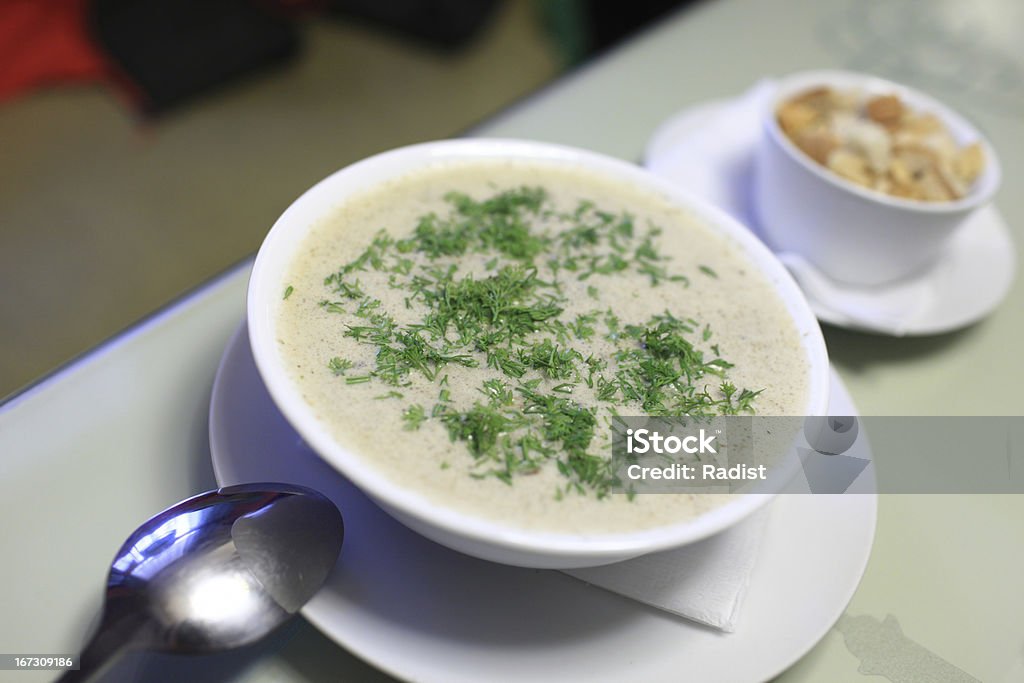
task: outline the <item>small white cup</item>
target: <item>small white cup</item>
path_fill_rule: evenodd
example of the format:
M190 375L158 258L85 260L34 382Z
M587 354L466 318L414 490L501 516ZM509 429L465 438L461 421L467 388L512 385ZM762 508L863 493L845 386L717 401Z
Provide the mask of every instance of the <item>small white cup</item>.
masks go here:
M765 99L761 113L762 133L756 156L754 187L755 209L763 235L773 250L798 253L828 276L853 285L880 285L904 278L935 264L953 233L973 212L990 202L1001 181L1000 165L992 147L977 129L951 109L923 93L881 78L851 72L822 70L801 72L779 79L774 95ZM862 187L842 177L805 155L782 131L775 113L780 104L798 94L822 85L840 91L857 91L867 95L896 94L914 111L933 113L942 121L960 146L980 141L985 159L985 168L966 196L954 201L928 202L901 198Z

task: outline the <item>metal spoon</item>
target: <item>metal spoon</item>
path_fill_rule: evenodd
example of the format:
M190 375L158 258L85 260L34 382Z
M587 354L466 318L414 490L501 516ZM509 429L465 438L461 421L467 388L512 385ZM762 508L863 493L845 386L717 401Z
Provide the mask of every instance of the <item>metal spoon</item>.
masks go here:
M342 517L333 503L317 492L298 486L274 484L249 484L223 488L192 497L150 518L129 537L114 558L108 578L104 610L99 627L82 653L80 669L67 671L59 683L82 682L102 673L120 654L133 649L181 653L205 653L238 647L260 640L288 620L319 590L336 561L344 538Z

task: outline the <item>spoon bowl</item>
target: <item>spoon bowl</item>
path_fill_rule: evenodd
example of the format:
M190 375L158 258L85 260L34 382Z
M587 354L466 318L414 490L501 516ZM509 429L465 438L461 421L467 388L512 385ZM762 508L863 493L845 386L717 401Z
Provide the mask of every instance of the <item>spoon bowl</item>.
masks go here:
M275 484L248 484L223 488L191 497L152 517L129 536L113 560L108 578L103 614L98 629L82 653L80 669L67 672L61 682L83 681L103 671L122 652L133 649L190 654L212 652L240 647L262 639L292 617L321 588L339 555L344 533L340 512L325 496L305 487Z

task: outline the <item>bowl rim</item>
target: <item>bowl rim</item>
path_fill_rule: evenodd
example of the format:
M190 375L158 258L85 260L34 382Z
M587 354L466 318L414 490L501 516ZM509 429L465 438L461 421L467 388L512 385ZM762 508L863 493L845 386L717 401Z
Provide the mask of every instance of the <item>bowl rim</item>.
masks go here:
M990 202L1001 185L1002 176L1001 165L993 146L979 128L954 109L931 95L913 87L875 75L845 70L817 69L791 73L776 80L774 92L763 100L761 112L762 127L768 138L791 159L815 176L830 185L872 203L911 213L936 214L952 214L965 212ZM899 197L861 186L840 176L812 159L795 145L781 129L776 114L779 105L785 100L814 86L821 86L862 90L866 93L895 93L914 108L922 109L939 117L959 144L976 141L980 143L986 160L986 166L967 194L957 200L938 202Z
M334 172L303 193L278 218L260 246L250 277L247 296L249 338L257 368L275 404L294 428L319 456L383 507L390 508L448 534L509 551L562 559L621 558L677 547L705 538L745 518L775 497L772 493L748 493L685 521L636 531L582 534L534 530L508 525L447 507L414 490L401 487L333 438L302 397L279 357L273 320L282 290L284 273L311 227L310 216L324 217L347 197L356 195L367 187L352 187L363 177L378 177L369 186L434 164L508 159L530 163L577 165L591 172L661 193L731 240L775 289L797 329L808 366L807 415L826 413L828 402L829 364L823 336L809 305L788 271L750 230L723 211L634 164L599 153L553 143L503 138L466 138L414 144L374 155Z

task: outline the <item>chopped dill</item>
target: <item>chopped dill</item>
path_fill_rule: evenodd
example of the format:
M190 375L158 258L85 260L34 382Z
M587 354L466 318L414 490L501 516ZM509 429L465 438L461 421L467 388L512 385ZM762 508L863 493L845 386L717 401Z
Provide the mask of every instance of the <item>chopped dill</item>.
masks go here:
M404 422L404 428L411 431L419 429L421 425L427 418L423 407L418 404L411 404L404 409L402 413L402 418Z
M328 362L327 367L336 375L344 375L348 369L352 368L354 364L352 361L338 357L332 357Z
M325 298L318 305L325 313L343 315L343 336L373 351L362 375L349 376L353 361L332 357L326 367L349 384L377 383L388 390L375 398L404 400L404 388L424 384L437 387L436 401L427 406L411 402L400 410L404 430L413 431L435 419L471 458L471 477L493 477L509 485L548 466L566 479L554 494L607 496L616 482L609 458L596 450L598 426L623 410L657 416L682 415L707 416L753 412L759 391L735 386L727 376L733 364L722 358L710 325L669 311L638 321L630 310L599 309L569 314L578 297L601 301L601 289L616 284L604 279L627 273L642 274L652 287L688 287L691 281L659 250L660 227L639 225L631 215L603 210L593 201L580 201L572 211L557 210L542 187L516 187L479 199L457 191L446 194L444 208L418 217L409 236L397 239L382 229L358 256L324 278ZM476 399L457 399L449 385L449 371L465 378L464 369L480 368L480 380L471 380ZM400 292L401 311L389 310L382 300L368 294L363 282L379 281ZM714 269L700 264L700 273L717 279ZM465 266L473 254L476 270Z

